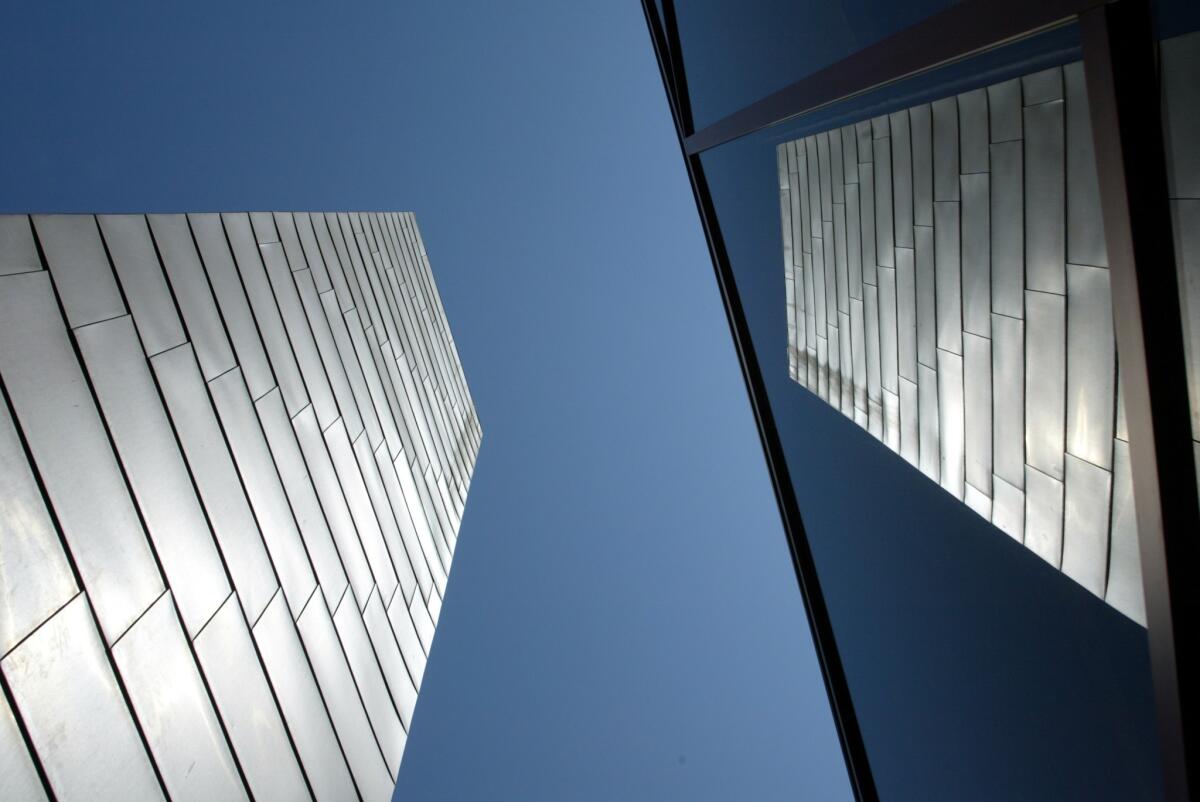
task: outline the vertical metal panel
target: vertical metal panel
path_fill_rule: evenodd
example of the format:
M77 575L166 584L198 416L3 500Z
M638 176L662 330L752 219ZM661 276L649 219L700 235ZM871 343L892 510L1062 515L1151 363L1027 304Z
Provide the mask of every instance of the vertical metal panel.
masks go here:
M883 393L882 408L882 423L883 431L880 439L894 452L900 453L901 443L900 420L900 402L898 393L884 389Z
M318 295L313 275L310 271L300 271L294 274L298 293L312 332L317 349L325 369L339 411L351 435L355 437L364 430L345 368L340 359L329 323L325 316L325 310ZM327 426L333 421L326 421L321 426Z
M406 601L398 593L387 607L387 617L415 686L419 692L427 660L427 655L420 642Z
M845 204L844 188L846 180L844 170L844 156L842 146L842 139L838 130L828 132L828 137L830 153L832 204Z
M918 397L919 408L920 458L920 470L933 481L940 482L940 447L938 425L938 376L935 368L920 364L919 368Z
M399 525L391 507L379 468L377 457L381 456L388 457L386 447L383 443L372 453L364 439L361 438L352 445L370 501L381 530L386 547L406 598L410 598L416 586L416 581L410 558L400 535Z
M132 323L127 315L77 329L77 339L101 407L158 556L178 604L189 635L194 635L229 595L229 584L206 521Z
M45 271L0 277L0 369L13 406L13 413L28 440L29 448L107 638L112 641L163 591L162 581L107 436L68 338Z
M1071 263L1098 266L1108 266L1100 199L1095 152L1082 61L1063 66L1066 96L1065 110L1066 162L1066 260Z
M989 170L988 150L989 140L988 100L986 89L980 88L958 95L957 99L960 130L960 169L962 174L985 173Z
M206 271L234 348L238 362L253 398L258 398L275 385L275 378L265 352L240 278L232 256L220 216L215 214L192 214L188 217Z
M945 98L931 103L932 115L933 166L933 201L957 201L959 197L959 143L957 102L955 98Z
M278 243L280 239L271 212L250 212L249 216L253 229L253 236L255 241L260 244L273 243Z
M1063 498L1063 482L1027 465L1025 482L1026 512L1024 544L1056 568L1060 567L1062 550Z
M836 272L837 308L839 312L848 314L849 308L849 279L847 245L846 216L845 204L839 203L834 206L834 249Z
M187 219L184 215L148 215L149 224L198 360L205 378L211 378L233 367L236 362L204 270L198 256Z
M415 598L409 605L410 616L419 639L426 654L430 651L434 630L433 622L423 601Z
M828 396L826 400L836 409L840 409L842 395L841 368L841 352L838 328L831 324L827 344L827 352L829 373L828 386ZM835 312L832 317L836 321L837 313Z
M961 501L964 493L965 466L964 461L964 410L963 359L961 355L938 349L938 391L940 459L940 482L943 487Z
M897 248L895 277L896 281L898 372L900 376L914 382L917 380L917 330L916 281L913 248Z
M937 348L956 354L962 354L962 306L960 260L959 202L934 202L935 217L934 238L935 275L937 330Z
M209 398L208 392L189 347L184 346L155 356L151 363L201 498L242 604L253 621L262 612L277 588L274 571L267 556L260 533Z
M864 284L877 285L876 268L877 262L875 195L874 163L869 162L860 162L859 172L860 176L860 224L863 280Z
M913 237L914 211L914 187L913 160L908 110L901 110L890 115L892 169L894 197L893 213L896 247L914 248Z
M4 275L41 270L42 266L34 240L30 221L27 215L0 214L0 275Z
M80 594L7 656L2 663L4 675L55 796L67 800L130 799L163 799L162 791L119 688L94 625L85 594Z
M390 695L406 731L410 729L417 696L416 691L393 632L380 596L376 590L369 599L363 614L363 619L372 644L380 662Z
M317 291L324 292L333 289L326 264L333 251L332 243L329 239L327 229L324 224L324 218L322 214L295 212L294 217L297 224L297 230Z
M991 145L991 160L992 170L990 175L991 205L990 211L991 273L992 290L991 295L992 311L1015 318L1021 318L1024 314L1025 263L1024 216L1023 148L1020 140Z
M873 140L874 151L873 174L875 197L875 225L876 265L883 267L894 267L893 193L890 136Z
M1137 539L1137 528L1131 467L1128 442L1116 439L1114 446L1109 567L1105 598L1108 603L1135 621L1145 626L1146 621L1140 555Z
M126 310L101 239L95 219L89 215L34 215L32 219L57 291L62 303L69 326L75 327L124 314Z
M254 799L276 802L311 798L298 762L235 595L230 597L193 642L197 657Z
M918 387L916 382L902 377L899 381L900 439L900 455L915 467L920 467L920 439L919 434Z
M863 300L851 299L850 329L852 352L852 364L854 392L854 405L857 410L867 411L866 351Z
M278 468L280 479L317 578L328 602L335 603L341 597L347 585L347 578L311 480L291 422L288 417L278 390L273 390L261 398L255 405L272 458ZM311 415L311 407L304 410Z
M72 597L77 590L71 567L60 543L5 402L0 397L0 656L2 656Z
M343 745L346 758L363 800L388 800L392 791L392 780L365 713L327 608L318 594L297 621L297 627L338 736Z
M216 715L175 614L169 590L136 623L112 648L114 659L120 671L136 714L170 797L174 800L244 799L248 798Z
M964 337L965 446L966 482L990 497L991 493L993 433L992 406L993 401L991 340L967 333Z
M982 491L978 489L968 482L965 486L965 490L963 502L972 510L985 519L990 521L992 516L992 503L991 498Z
M254 626L253 633L269 678L308 779L318 800L354 799L357 794L342 749L335 734L302 645L282 595L277 595Z
M1064 109L1062 100L1024 108L1025 140L1025 240L1027 289L1060 294L1065 294L1064 266L1065 262L1065 183L1063 121Z
M293 214L286 212L274 212L272 216L286 255L290 270L294 271L307 268L308 264L300 240L298 231Z
M1068 265L1066 387L1066 451L1105 469L1110 469L1115 405L1115 348L1109 276L1108 269L1073 265Z
M1019 542L1024 542L1025 496L1023 489L1012 485L996 474L994 478L993 491L992 520L993 525L1010 535ZM1022 488L1025 483L1022 477Z
M832 221L824 221L822 225L825 301L825 309L828 327L837 327L837 309L836 269L834 252L835 248Z
M1180 297L1184 347L1189 395L1193 439L1200 440L1200 199L1172 199L1170 203L1174 239L1178 288ZM1123 406L1118 420L1124 425ZM1122 424L1120 437L1127 440Z
M936 365L937 330L936 309L936 284L934 234L932 226L921 226L915 227L915 292L917 339L917 358L920 363L932 367Z
M211 381L209 387L228 439L230 448L268 550L290 607L296 612L312 592L316 581L258 419L239 371L235 369Z
M882 389L893 393L897 392L898 364L898 347L896 289L896 269L880 267L878 274L879 282L878 293L879 313L879 347Z
M369 399L377 415L382 434L393 454L399 453L401 446L394 417L390 410L378 369L374 361L370 346L362 328L358 310L351 310L345 314L344 318L352 345L363 373ZM372 440L371 444L372 448L378 446L378 440Z
M1102 599L1105 592L1109 556L1108 531L1112 474L1108 471L1070 454L1066 455L1062 571Z
M933 226L933 165L931 108L929 104L922 104L909 109L909 117L911 133L913 195L913 223L918 226Z
M1022 94L1020 77L1009 80L987 87L990 130L990 140L994 143L1022 139Z
M145 219L144 215L99 215L97 219L125 297L128 301L142 343L147 354L151 355L183 343L186 338Z
M1065 355L1065 298L1059 295L1027 291L1025 420L1026 424L1026 462L1042 472L1061 481L1063 474L1066 372Z
M849 296L853 299L862 300L863 266L862 236L860 216L861 210L860 186L856 183L846 185L846 211L847 256L849 287Z
M853 125L847 125L840 129L842 144L843 166L844 180L848 186L858 182L858 168L857 139ZM850 204L849 197L845 203Z
M392 779L397 776L406 738L406 733L393 703L373 646L365 628L364 621L355 605L343 602L334 615L333 621L369 722L384 756Z
M47 799L42 784L14 717L4 696L0 695L0 789L8 799L30 802Z
M338 306L336 295L327 292L320 297L341 364L345 371L357 409L357 418L360 419L372 445L378 444L383 436L377 416L372 405L362 369L358 362L346 323ZM350 420L344 416L343 421Z
M1063 95L1062 82L1062 69L1058 67L1054 67L1032 74L1021 77L1025 107L1062 99Z
M984 337L990 336L991 293L989 211L989 177L987 173L977 173L961 176L961 262L963 305L963 330Z
M821 132L815 136L817 155L817 173L819 181L820 196L820 221L825 222L832 222L832 180L828 132Z
M866 372L867 390L868 400L878 404L882 403L881 388L881 364L879 331L880 325L878 291L876 286L864 285L864 291Z
M1168 169L1169 196L1173 198L1200 199L1200 153L1195 145L1200 139L1200 94L1196 90L1195 76L1200 75L1200 39L1194 33L1162 40L1159 44L1164 139Z

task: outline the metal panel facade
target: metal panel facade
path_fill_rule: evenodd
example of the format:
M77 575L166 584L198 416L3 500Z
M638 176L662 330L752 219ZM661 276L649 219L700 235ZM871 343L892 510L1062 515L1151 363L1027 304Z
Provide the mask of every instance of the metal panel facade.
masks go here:
M239 213L194 215L0 215L0 637L0 749L1 785L25 798L326 799L389 797L399 768L482 433L412 214ZM824 278L848 321L844 152L836 136L837 170L822 172L816 185L837 201L836 269ZM847 322L841 366L854 359ZM830 168L828 141L821 145L822 171ZM831 267L836 248L823 226Z

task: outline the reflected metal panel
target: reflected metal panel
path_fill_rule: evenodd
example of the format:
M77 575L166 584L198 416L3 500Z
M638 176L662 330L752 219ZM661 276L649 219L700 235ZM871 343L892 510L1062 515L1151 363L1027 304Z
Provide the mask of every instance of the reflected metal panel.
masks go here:
M990 141L996 143L1022 139L1023 130L1022 125L1022 91L1020 78L1015 78L987 87Z
M1146 618L1140 555L1137 539L1136 511L1134 507L1133 484L1128 442L1114 439L1111 517L1111 537L1108 576L1105 598L1107 602L1137 622L1145 626Z
M1065 461L1065 483L1062 570L1091 592L1103 598L1108 570L1109 548L1108 544L1112 475L1109 471L1067 453Z
M961 272L962 294L962 330L983 337L990 337L991 296L989 212L989 175L985 172L961 175Z
M1025 436L1026 460L1029 465L1058 480L1062 480L1065 425L1066 353L1066 300L1063 296L1041 292L1026 291L1025 414Z
M363 620L382 669L390 695L406 731L410 730L417 697L416 689L393 632L380 596L376 590L369 599L363 614Z
M1066 163L1066 261L1075 264L1108 267L1108 262L1100 200L1095 150L1082 63L1077 62L1063 67L1066 99L1065 109Z
M67 321L72 328L124 314L126 309L102 242L95 218L90 215L34 215L32 219L57 291L64 308Z
M1108 269L1068 264L1067 269L1066 388L1066 451L1110 471L1115 402L1115 347L1109 274Z
M392 631L414 684L419 692L427 660L427 656L418 636L407 603L398 593L387 606L387 615Z
M35 271L43 269L32 232L30 218L26 215L0 214L0 275Z
M934 237L937 348L957 354L962 353L962 304L960 258L960 231L959 226L960 204L956 202L935 202L934 207L935 220Z
M1056 568L1061 567L1062 549L1063 505L1063 482L1046 474L1031 466L1027 466L1025 484L1026 503L1024 541L1026 546Z
M939 435L941 456L940 465L940 484L960 501L964 493L965 469L963 359L960 355L939 349L937 353L939 425Z
M873 143L874 152L873 172L875 199L875 241L876 265L883 267L894 267L894 246L892 172L890 137L874 138Z
M325 316L325 309L318 295L313 273L301 270L295 273L294 277L299 297L310 325L314 340L332 390L338 410L352 436L357 436L363 429L346 371L340 359L330 326ZM332 421L320 421L322 428L327 427Z
M958 117L960 132L960 169L962 174L977 174L989 172L988 148L989 140L988 95L986 89L982 88L957 95Z
M932 117L933 169L933 201L956 201L959 197L959 143L957 101L952 97L938 100L931 103Z
M893 214L895 237L895 247L900 248L914 248L913 236L914 214L914 192L913 157L908 110L901 110L890 115L893 186L894 193Z
M143 346L147 355L152 355L183 343L186 338L144 215L98 215L97 219L124 295L127 300Z
M917 378L917 324L916 281L914 259L915 255L913 248L896 248L896 283L898 371L900 376L915 382Z
M64 800L130 799L134 801L165 798L140 736L132 720L94 624L86 596L81 593L0 662L17 707L55 796Z
M1065 230L1064 103L1061 99L1024 108L1025 156L1025 244L1027 289L1050 293L1065 294Z
M1010 141L991 145L990 202L990 263L992 312L1014 318L1023 318L1024 312L1025 266L1023 156L1022 142Z
M964 355L963 359L964 381L965 481L990 499L992 493L993 457L993 420L992 411L993 399L991 339L964 332Z
M9 799L34 801L47 799L40 777L28 751L13 714L4 696L0 694L0 789Z
M132 705L169 795L174 800L248 799L247 793L175 612L169 590L112 647L113 656L127 688Z

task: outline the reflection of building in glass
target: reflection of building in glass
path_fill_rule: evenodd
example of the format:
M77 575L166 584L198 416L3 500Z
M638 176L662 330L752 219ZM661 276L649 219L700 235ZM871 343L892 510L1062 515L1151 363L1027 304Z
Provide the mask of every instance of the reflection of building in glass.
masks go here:
M439 612L481 432L413 215L256 213L216 215L0 216L0 651L5 693L0 711L0 783L9 799L185 799L390 798Z
M1131 618L1144 622L1128 445L1117 381L1109 276L1083 67L1076 62L780 144L777 149L788 310L789 362L792 377L855 421L967 505ZM1200 38L1193 36L1167 50L1182 65L1200 55ZM1197 271L1195 254L1179 253L1182 272ZM1175 200L1180 216L1196 201ZM1182 226L1181 236L1194 237L1194 227Z

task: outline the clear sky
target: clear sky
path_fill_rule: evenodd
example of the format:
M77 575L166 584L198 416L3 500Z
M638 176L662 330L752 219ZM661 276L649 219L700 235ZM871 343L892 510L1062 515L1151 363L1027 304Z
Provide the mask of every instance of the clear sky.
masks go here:
M636 0L587 3L240 3L6 4L0 14L0 211L162 211L261 209L407 209L417 215L485 432L447 596L399 780L397 797L417 800L848 799L845 776L766 471L640 9Z

